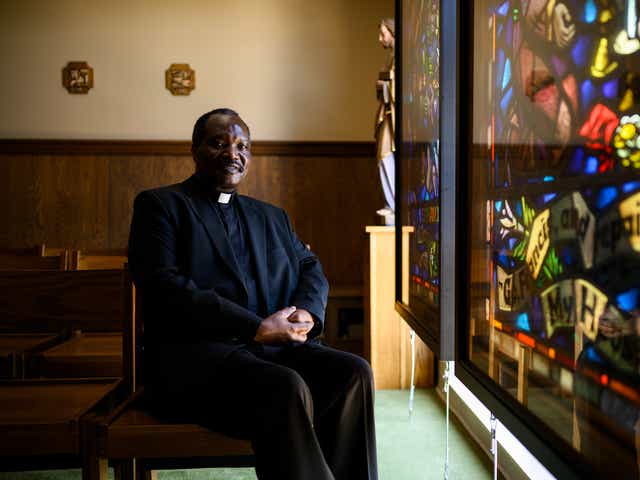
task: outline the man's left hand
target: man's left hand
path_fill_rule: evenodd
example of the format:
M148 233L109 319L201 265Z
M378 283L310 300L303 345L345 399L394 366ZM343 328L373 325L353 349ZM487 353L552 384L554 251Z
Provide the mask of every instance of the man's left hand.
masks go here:
M306 309L296 309L296 311L288 317L288 320L293 323L310 323L312 326L316 324L313 317ZM309 331L312 329L310 327Z

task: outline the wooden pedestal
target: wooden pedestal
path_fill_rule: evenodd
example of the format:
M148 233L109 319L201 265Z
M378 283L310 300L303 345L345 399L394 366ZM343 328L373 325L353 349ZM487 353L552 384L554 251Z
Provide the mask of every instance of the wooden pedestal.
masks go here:
M411 371L410 328L395 310L395 227L366 226L368 237L368 253L365 257L369 263L365 269L365 319L364 352L365 356L372 366L377 389L397 389L410 387ZM434 355L416 335L416 362L415 383L416 387L434 387ZM404 278L408 278L408 254L403 260ZM409 230L403 234L403 240L408 247Z

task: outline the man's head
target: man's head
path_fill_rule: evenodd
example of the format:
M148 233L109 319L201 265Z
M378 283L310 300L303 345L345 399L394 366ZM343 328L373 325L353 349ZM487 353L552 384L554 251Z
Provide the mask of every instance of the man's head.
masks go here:
M192 153L196 166L196 171L219 191L228 192L235 190L247 173L251 161L250 140L250 131L246 124L235 111L227 108L219 108L203 114L195 123L192 138Z
M395 23L394 19L390 18L386 18L381 21L379 28L379 41L385 49L393 49L395 40Z

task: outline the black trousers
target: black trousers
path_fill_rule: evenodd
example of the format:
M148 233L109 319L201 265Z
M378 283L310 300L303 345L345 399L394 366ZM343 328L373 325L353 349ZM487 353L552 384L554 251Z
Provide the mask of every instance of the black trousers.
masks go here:
M257 477L262 480L377 480L376 445L373 406L373 376L369 365L363 358L318 344L311 343L289 347L249 346L238 350L224 360L222 367L216 368L215 382L190 385L196 389L171 402L187 410L195 421L212 429L232 436L251 440L255 452ZM163 400L165 415L167 397ZM152 390L158 392L165 389L159 388ZM199 378L206 379L206 374Z

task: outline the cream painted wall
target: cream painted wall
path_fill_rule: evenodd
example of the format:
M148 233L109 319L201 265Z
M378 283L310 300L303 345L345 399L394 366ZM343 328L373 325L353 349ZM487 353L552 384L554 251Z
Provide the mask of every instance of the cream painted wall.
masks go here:
M82 0L4 0L0 2L0 56L2 60L0 138L105 139L145 139L188 140L195 118L212 107L229 106L239 111L251 127L254 140L371 140L376 103L374 81L388 54L377 44L377 25L381 17L393 15L393 0ZM94 68L95 86L88 95L69 95L61 84L61 71L68 61L86 61ZM174 97L164 88L164 72L171 63L189 63L196 71L196 88L188 97Z

